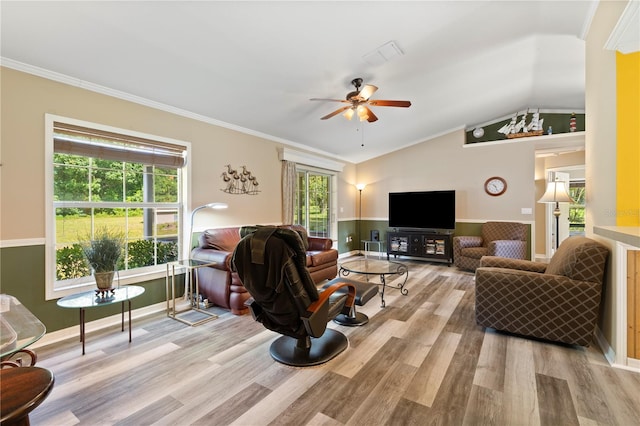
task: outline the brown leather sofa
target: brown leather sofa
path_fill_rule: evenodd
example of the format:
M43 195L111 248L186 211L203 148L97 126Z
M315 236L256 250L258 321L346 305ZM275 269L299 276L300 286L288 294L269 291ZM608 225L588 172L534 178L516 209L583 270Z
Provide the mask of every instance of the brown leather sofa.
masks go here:
M236 272L232 271L231 264L233 252L240 239L240 227L232 227L206 230L199 238L199 246L193 249L191 253L191 259L217 263L214 267L197 268L200 294L210 302L218 306L230 309L233 314L240 315L248 312L245 302L250 296ZM285 225L281 226L301 232L306 246L306 265L314 282L317 284L327 279L332 279L337 276L337 267L338 251L332 248L333 243L331 239L316 237L309 237L304 227L297 225Z

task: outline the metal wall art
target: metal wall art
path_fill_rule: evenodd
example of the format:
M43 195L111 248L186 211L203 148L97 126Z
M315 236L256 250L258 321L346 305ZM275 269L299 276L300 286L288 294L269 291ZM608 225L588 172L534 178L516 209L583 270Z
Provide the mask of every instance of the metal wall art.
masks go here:
M256 177L243 165L240 170L235 169L229 164L228 164L225 171L222 172L221 177L225 183L226 187L220 190L230 194L242 194L255 195L259 192L258 187L259 184Z

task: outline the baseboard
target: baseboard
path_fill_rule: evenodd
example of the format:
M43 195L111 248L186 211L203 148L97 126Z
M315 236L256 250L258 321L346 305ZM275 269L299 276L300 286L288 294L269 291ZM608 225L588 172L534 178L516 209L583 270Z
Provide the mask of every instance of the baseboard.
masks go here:
M534 256L534 261L539 262L548 263L550 260L551 259L544 254L537 254L537 252Z
M616 362L616 353L610 345L599 328L596 328L596 338L597 342L605 357L610 366L616 368L640 373L640 361L632 358L626 358L626 364L620 364Z
M615 363L615 352L606 339L603 334L600 328L596 327L595 337L598 344L605 357L609 364L613 366Z
M636 359L628 359L628 366L630 370L636 371L640 373L640 360Z
M72 338L78 340L79 332L79 325L47 333L40 339L29 348L35 349ZM91 331L95 331L121 324L121 313L93 321L86 324ZM156 304L143 307L131 311L132 320L139 319L159 312L166 311L167 306L165 301Z
M348 252L345 252L338 255L339 259L347 258L351 256L357 255L358 253L358 251L356 250L352 250Z

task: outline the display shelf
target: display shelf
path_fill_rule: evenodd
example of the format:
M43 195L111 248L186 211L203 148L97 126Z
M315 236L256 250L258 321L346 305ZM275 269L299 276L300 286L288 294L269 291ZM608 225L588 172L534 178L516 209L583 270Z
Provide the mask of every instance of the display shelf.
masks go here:
M583 150L585 145L585 131L579 132L565 133L510 139L472 143L467 143L463 144L463 148L474 148L499 145L532 143L536 151L560 149L570 149Z

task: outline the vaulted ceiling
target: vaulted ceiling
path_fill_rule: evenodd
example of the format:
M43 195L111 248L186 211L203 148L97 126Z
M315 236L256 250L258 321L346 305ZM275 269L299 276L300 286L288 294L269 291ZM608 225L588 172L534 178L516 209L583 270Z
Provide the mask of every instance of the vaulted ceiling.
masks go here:
M1 46L2 64L152 105L352 162L359 162L454 130L489 122L528 107L584 111L585 61L584 36L594 9L594 1L474 1L267 1L55 2L1 2ZM344 104L328 102L311 102L310 98L343 99L353 88L350 81L358 76L379 88L371 99L411 100L411 108L371 107L380 120L373 123L346 120L341 114L327 120L319 120ZM374 51L391 41L402 54L384 61Z

